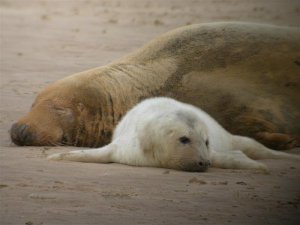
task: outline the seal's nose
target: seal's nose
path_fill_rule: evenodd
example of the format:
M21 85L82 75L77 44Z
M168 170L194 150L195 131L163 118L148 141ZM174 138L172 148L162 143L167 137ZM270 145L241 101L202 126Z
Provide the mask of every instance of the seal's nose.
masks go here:
M33 136L31 132L29 130L29 126L25 124L20 124L16 123L12 125L10 132L12 141L16 144L19 145L31 145L31 144L33 140Z
M206 171L208 168L209 167L211 166L211 162L208 160L204 161L201 161L198 163L201 169L201 171Z

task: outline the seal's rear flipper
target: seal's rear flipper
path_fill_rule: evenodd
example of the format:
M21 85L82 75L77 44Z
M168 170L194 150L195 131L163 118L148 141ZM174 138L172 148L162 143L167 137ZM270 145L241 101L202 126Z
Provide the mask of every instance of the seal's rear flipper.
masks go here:
M212 152L211 155L212 166L214 167L226 169L251 169L260 170L266 173L268 173L268 168L263 164L259 162L253 160L249 158L241 151L237 150L232 150L234 151L226 152Z
M242 151L244 154L253 159L289 159L300 160L300 155L295 154L291 154L283 152L273 150L266 147L253 139L246 137L244 137L235 135L231 138L233 138L233 145L234 149L238 149Z
M74 161L83 162L104 163L109 163L113 162L112 157L113 153L117 147L117 146L113 144L110 144L103 147L95 149L82 150L72 151L65 153L59 153L48 156L47 158L51 160L57 160L55 161L63 160Z
M280 133L263 132L259 132L255 134L255 139L269 148L277 150L285 150L294 148L300 146L300 142L299 137L295 136L297 135L292 135Z

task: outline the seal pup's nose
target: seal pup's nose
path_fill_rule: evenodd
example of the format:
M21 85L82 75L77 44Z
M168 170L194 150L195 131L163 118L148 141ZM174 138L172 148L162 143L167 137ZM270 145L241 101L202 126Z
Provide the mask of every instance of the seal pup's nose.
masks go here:
M209 167L211 166L211 162L208 160L204 161L201 161L197 164L200 166L201 170L202 171L206 171L208 168Z
M33 140L33 136L29 130L29 126L26 124L20 124L16 123L14 124L13 124L10 131L11 139L16 145L31 145L31 144Z

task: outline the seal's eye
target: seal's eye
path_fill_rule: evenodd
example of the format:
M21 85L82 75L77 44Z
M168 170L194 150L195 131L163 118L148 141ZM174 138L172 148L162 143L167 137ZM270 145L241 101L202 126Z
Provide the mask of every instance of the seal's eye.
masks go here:
M187 144L191 142L191 141L188 137L184 136L182 137L180 137L179 140L182 144Z
M209 144L209 142L208 138L205 142L205 143L208 148Z

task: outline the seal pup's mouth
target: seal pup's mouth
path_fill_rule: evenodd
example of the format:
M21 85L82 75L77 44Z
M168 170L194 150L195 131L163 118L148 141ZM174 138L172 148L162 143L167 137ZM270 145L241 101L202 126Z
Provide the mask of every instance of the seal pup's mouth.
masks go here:
M211 162L208 160L204 161L200 161L196 163L185 165L181 168L182 170L190 172L206 172L211 165Z

